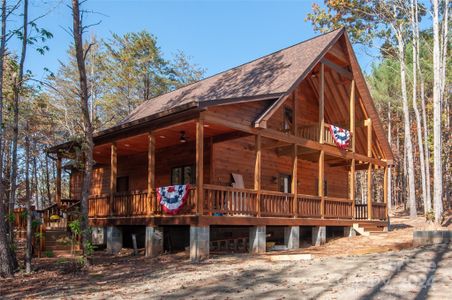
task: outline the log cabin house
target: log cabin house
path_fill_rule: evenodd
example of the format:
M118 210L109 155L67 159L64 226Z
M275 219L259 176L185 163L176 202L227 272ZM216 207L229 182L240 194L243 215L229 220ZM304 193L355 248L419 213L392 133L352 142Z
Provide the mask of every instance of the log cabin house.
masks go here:
M287 248L298 248L300 232L310 229L314 244L324 243L328 228L343 228L347 235L359 226L376 229L387 227L387 171L393 161L393 154L351 44L343 28L316 37L144 102L117 126L96 133L94 153L95 164L89 201L89 222L110 252L118 251L126 241L126 234L141 232L146 255L155 256L162 252L168 240L184 240L185 246L189 245L191 260L198 260L208 256L214 242L228 239L227 228L240 228L249 240L247 247L251 253L265 252L269 228L280 228ZM156 194L156 188L187 183L191 186L186 203L177 214L165 214ZM56 199L57 204L61 201L61 168L63 159L71 158L73 143L68 142L51 148L49 152L57 157L59 182ZM70 177L70 199L80 199L82 173L73 167ZM330 124L350 132L349 143L341 147L337 146ZM367 187L363 199L357 202L356 175L359 171L366 173ZM373 186L373 175L383 171L383 186ZM376 189L382 197L374 200Z

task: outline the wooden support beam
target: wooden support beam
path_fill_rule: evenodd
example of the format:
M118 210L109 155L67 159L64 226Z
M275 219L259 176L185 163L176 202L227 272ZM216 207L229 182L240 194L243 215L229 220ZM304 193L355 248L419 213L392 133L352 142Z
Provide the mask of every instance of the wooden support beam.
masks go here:
M319 138L319 143L323 145L324 139L324 123L325 125L324 116L324 110L325 82L324 65L322 62L320 70L320 89L319 110L319 131L320 129Z
M291 144L296 143L298 146L319 151L322 150L327 154L332 156L341 157L345 159L350 159L354 158L359 161L369 162L376 165L382 166L386 166L387 162L379 159L356 153L341 150L334 146L326 144L321 144L316 141L310 140L300 137L293 136L292 134L287 134L270 128L262 129L256 129L244 124L233 122L222 117L207 113L204 114L205 120L211 123L220 125L254 134L259 134L263 137L284 142Z
M387 166L385 167L384 168L384 190L383 199L385 206L385 213L386 221L388 218L388 184L390 184L388 181L388 175L389 167Z
M218 143L231 140L238 139L245 137L251 136L253 134L240 131L236 131L232 132L218 135L212 137L212 143Z
M297 198L298 192L298 153L298 147L295 143L293 146L292 168L292 177L291 188L293 195L294 199L293 200L293 213L294 217L297 217L298 207L298 202Z
M355 174L355 161L356 160L352 159L351 163L349 180L350 180L349 186L350 188L350 198L352 202L352 215L354 219L356 217L355 208Z
M154 202L155 192L155 146L156 142L155 135L149 132L148 137L148 172L147 179L148 211L148 215L155 211L158 208L153 206L157 205L155 200Z
M257 216L260 216L260 202L261 180L261 173L262 165L261 167L262 161L261 137L260 133L255 136L255 160L254 181L254 188L257 192L257 201L256 206Z
M319 157L318 180L318 195L321 199L321 204L320 209L321 217L324 218L325 211L325 207L324 188L324 153L323 149L320 153Z
M57 171L56 180L56 192L55 201L57 204L61 204L62 186L62 157L59 155L58 155L56 163L56 173Z
M336 72L345 77L352 80L353 76L352 72L351 72L345 68L344 68L325 58L324 57L321 61L321 63L325 65L332 70L336 71Z
M116 192L117 176L117 146L115 141L111 145L111 150L110 171L110 190L109 209L110 215L114 215L113 214L114 196Z
M368 187L367 195L368 217L369 220L373 219L372 218L372 165L370 162L368 166L367 177L367 189ZM367 156L370 158L372 155L372 122L370 118L366 120L367 132Z
M372 157L372 140L373 142L372 135L372 121L370 118L366 120L367 132L367 155L368 157Z
M204 195L203 188L204 166L204 120L201 118L196 121L196 175L197 197L197 213L202 216L203 213Z
M350 100L350 129L352 141L352 153L356 152L356 142L355 119L355 99L356 101L355 92L355 83L353 79L351 83Z

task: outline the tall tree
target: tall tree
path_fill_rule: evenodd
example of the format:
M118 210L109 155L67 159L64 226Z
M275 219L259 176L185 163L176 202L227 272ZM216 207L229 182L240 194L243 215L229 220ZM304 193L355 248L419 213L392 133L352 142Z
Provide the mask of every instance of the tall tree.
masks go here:
M28 0L24 0L23 9L23 19L22 32L21 34L22 42L20 60L18 70L18 74L15 79L13 93L14 91L13 112L14 117L13 126L12 151L11 173L10 184L10 201L9 199L10 212L14 211L14 207L16 202L17 176L17 171L18 167L17 156L19 132L19 98L22 91L23 84L24 78L24 67L26 55L28 39ZM10 225L10 233L13 237L13 222Z
M413 109L415 113L416 126L417 130L417 137L419 152L420 169L421 177L421 183L422 197L424 209L425 216L429 211L431 209L431 205L428 200L427 194L426 179L426 171L424 150L422 130L421 119L420 113L418 107L418 98L417 93L418 85L417 81L418 77L417 71L421 68L418 68L419 60L419 53L418 55L419 48L418 43L419 45L418 10L418 4L417 0L411 0L411 15L412 37L412 52L413 57L412 72L413 81L412 92L412 103Z
M12 245L9 245L6 225L5 214L4 195L5 189L3 181L3 141L4 133L3 126L0 126L0 199L0 276L9 277L13 275L15 263L13 254ZM8 14L7 11L7 5L6 0L2 0L1 13L1 25L0 48L0 124L3 124L3 91L5 59L6 39L6 22Z
M432 0L433 18L433 144L434 142L433 155L434 191L433 196L435 220L437 222L441 222L442 212L443 212L442 197L443 189L442 166L441 124L441 105L445 82L445 64L446 58L443 59L442 54L445 58L447 54L448 35L448 11L449 9L447 0L445 2L446 7L444 8L443 19L444 26L442 38L440 35L440 7L439 0Z
M88 226L88 199L90 192L93 162L93 150L94 146L93 139L93 128L90 116L88 85L85 64L86 52L83 46L83 35L85 28L82 23L79 0L72 0L72 5L73 25L72 32L74 40L75 53L79 76L79 103L82 114L83 132L82 147L84 164L83 169L84 174L83 179L81 203L81 226L83 251L85 259L85 263L89 264L89 260L86 259L90 249L90 242L91 238Z

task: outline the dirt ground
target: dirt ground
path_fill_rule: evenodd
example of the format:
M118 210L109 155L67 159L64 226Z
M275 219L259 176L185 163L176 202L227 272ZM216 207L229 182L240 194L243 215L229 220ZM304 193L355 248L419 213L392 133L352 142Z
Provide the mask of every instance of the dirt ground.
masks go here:
M414 229L424 227L426 222L421 218L411 220L403 218L392 218L393 230L368 237L360 236L331 240L325 246L304 248L295 251L273 252L257 256L241 255L214 255L208 260L200 264L191 264L186 253L164 255L150 260L142 256L132 257L129 251L113 257L100 252L95 254L93 267L88 271L81 271L76 268L73 260L61 258L35 259L35 272L29 276L19 272L14 279L0 279L0 299L43 299L47 298L60 299L238 299L260 298L281 299L420 299L449 299L452 288L452 244L445 244L412 248L412 233ZM311 254L312 259L300 259L300 254Z

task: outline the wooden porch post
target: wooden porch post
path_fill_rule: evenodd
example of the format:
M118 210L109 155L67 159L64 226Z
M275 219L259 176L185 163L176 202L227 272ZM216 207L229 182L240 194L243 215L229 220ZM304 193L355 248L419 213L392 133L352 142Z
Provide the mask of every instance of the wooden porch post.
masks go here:
M319 176L318 183L318 194L321 200L320 211L322 219L323 217L324 219L325 209L324 189L324 150L320 151L319 162L319 171L318 178Z
M320 130L319 137L319 141L321 144L324 143L324 129L325 125L324 114L324 98L325 90L324 69L324 65L322 62L321 66L320 75L320 86L319 113L319 124Z
M350 112L350 130L351 136L352 152L355 153L355 84L354 80L351 81L350 98L350 102L349 106ZM352 202L352 217L354 218L356 217L355 202L355 182L356 178L355 173L355 159L352 159L350 171L350 198Z
M355 159L352 159L351 163L350 172L350 185L349 183L350 189L350 199L352 202L352 216L353 220L356 216L355 201Z
M259 134L255 135L255 150L256 154L255 159L254 182L254 188L257 192L256 210L258 218L260 215L260 204L261 182L261 158L262 154L261 147L261 136L262 135Z
M369 162L367 173L367 201L368 215L368 219L371 220L372 218L372 164ZM367 156L370 157L372 156L372 123L370 118L366 120L367 130Z
M114 196L116 191L117 171L117 146L115 142L114 141L111 145L111 155L110 176L110 192L109 207L109 211L110 215L114 215L113 214Z
M150 215L156 210L154 198L155 180L155 145L156 139L155 141L155 136L150 132L148 135L148 167L147 188L147 192L148 214Z
M297 196L298 192L297 190L298 186L297 181L298 183L298 178L297 174L298 168L298 147L295 143L293 146L293 152L292 173L292 178L291 187L294 199L293 200L293 211L294 217L297 217L298 211L298 203Z
M55 200L57 204L61 204L62 186L62 157L59 155L58 154L56 165L57 170L56 185L56 193Z
M386 166L385 165L384 172L384 192L383 199L385 206L385 218L387 221L388 217L388 168L390 167Z
M325 90L324 69L324 65L322 62L320 73L320 91L319 112L319 116L320 130L319 141L322 145L324 142L324 123L325 125L324 116L324 96ZM320 211L322 219L325 213L324 184L324 150L320 150L319 163L318 194L321 200Z
M197 197L197 213L201 216L203 213L204 195L203 190L203 169L204 165L203 161L204 157L204 120L201 118L196 121L196 175Z

